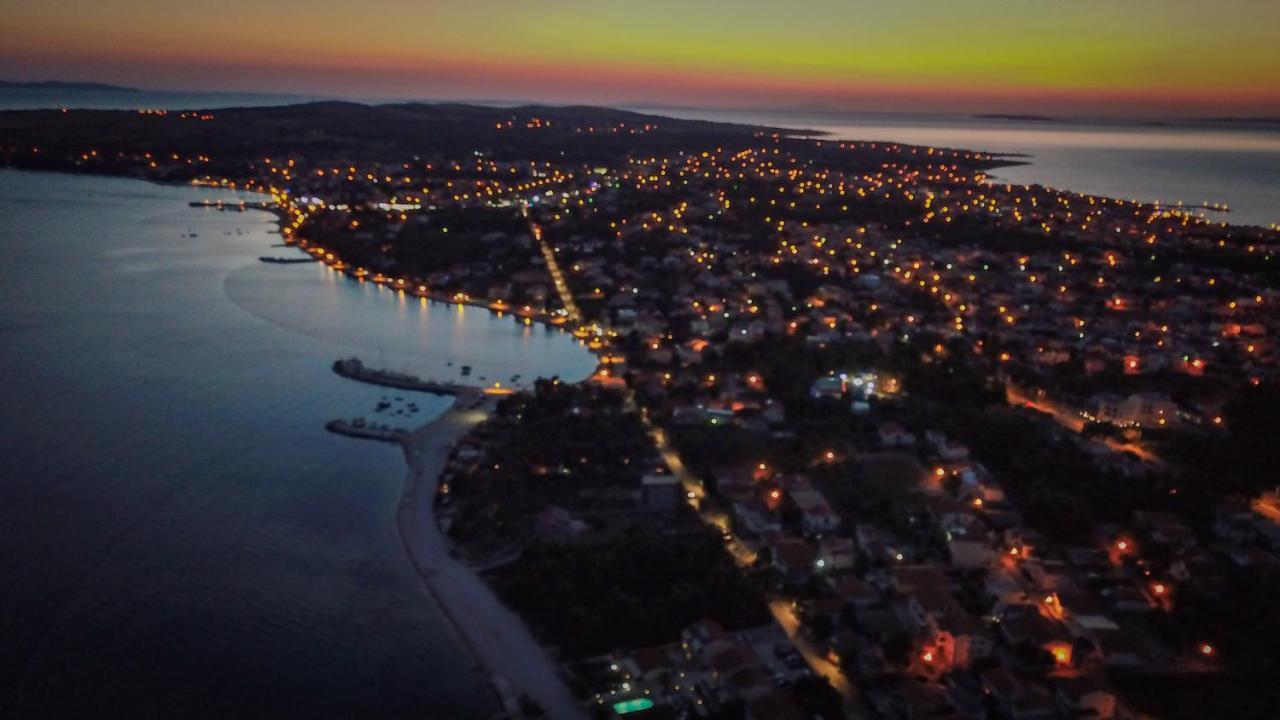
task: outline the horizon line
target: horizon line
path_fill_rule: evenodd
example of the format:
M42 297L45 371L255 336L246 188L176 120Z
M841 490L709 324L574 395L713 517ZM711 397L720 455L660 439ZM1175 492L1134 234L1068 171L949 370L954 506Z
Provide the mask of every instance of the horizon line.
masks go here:
M821 102L801 103L789 108L767 107L755 105L695 105L653 100L634 100L618 103L566 102L524 98L514 99L425 96L362 96L345 93L321 93L223 89L207 90L129 86L92 80L67 80L50 78L35 80L0 78L0 90L14 87L32 90L82 89L108 92L186 95L252 96L268 98L297 98L299 103L327 101L348 102L370 106L411 103L472 105L494 107L540 107L557 108L590 107L638 112L666 110L723 113L764 113L782 115L879 116L1025 120L1035 122L1109 122L1114 123L1243 122L1280 123L1280 117L1272 114L1235 114L1216 116L1194 115L1132 116L1104 116L1083 114L991 111L971 112L940 110L876 110L844 108Z

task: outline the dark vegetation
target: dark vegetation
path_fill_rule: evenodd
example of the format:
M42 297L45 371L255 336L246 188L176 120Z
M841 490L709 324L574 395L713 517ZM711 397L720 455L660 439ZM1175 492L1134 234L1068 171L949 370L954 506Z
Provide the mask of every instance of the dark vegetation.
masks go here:
M631 492L635 490L653 452L637 416L624 410L621 395L588 385L570 385L551 380L538 380L532 393L516 395L503 402L481 433L487 440L484 458L453 487L456 514L451 534L464 543L499 540L520 542L530 539L536 515L551 504L579 513L629 509L632 504Z
M519 564L496 574L496 585L502 596L548 638L572 655L594 654L621 648L644 647L677 640L684 626L713 617L729 628L751 627L770 621L759 587L733 565L717 535L698 527L685 534L662 534L639 528L590 547L538 544L527 549Z

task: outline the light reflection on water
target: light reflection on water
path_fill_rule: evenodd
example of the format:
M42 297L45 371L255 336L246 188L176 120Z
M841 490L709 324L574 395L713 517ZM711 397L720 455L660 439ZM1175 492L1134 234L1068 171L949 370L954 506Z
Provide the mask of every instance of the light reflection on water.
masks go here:
M473 367L473 376L506 381L518 373L525 385L540 375L559 374L573 381L587 376L594 367L594 360L567 331L538 324L527 326L511 313L500 317L484 309L417 298L377 284L350 279L320 264L272 265L257 263L237 269L226 278L226 295L241 308L279 326L362 352L367 362L433 379L457 380L462 364Z

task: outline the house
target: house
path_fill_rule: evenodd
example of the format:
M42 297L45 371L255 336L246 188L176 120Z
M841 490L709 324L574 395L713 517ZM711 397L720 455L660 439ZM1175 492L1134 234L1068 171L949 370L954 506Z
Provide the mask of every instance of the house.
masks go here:
M812 384L810 388L810 396L815 399L824 398L831 398L838 399L844 396L845 388L845 382L840 376L829 376L816 379Z
M1102 394L1094 396L1091 401L1091 409L1085 413L1086 419L1113 424L1122 427L1158 427L1173 423L1178 417L1178 406L1165 395L1158 393L1137 393L1122 399L1112 394Z
M961 461L967 459L969 455L969 449L962 444L949 440L944 433L931 430L926 432L926 439L933 447L941 459L949 461Z
M854 565L855 553L852 539L839 537L826 537L819 542L818 565L822 571L834 571L851 569Z
M758 498L752 498L745 501L732 503L732 512L735 521L734 525L742 534L750 536L761 536L780 532L783 528L778 514L769 510Z
M1117 712L1118 700L1115 694L1102 678L1092 675L1083 675L1063 679L1058 681L1055 694L1055 699L1059 707L1067 714L1073 717L1086 717L1104 720L1115 717Z
M558 542L571 542L585 533L590 528L585 522L572 517L568 510L558 506L550 505L539 514L535 522L535 530L538 535Z
M880 426L878 433L881 444L886 448L907 447L915 445L916 441L915 435L905 429L900 425L894 422L886 422Z
M949 590L939 587L924 587L914 591L907 597L907 606L910 623L920 632L930 631L936 633L936 628L944 618L964 612L959 602Z
M817 557L813 548L806 542L800 539L780 535L771 539L769 543L772 553L772 563L775 568L780 569L789 582L802 582L810 576L815 568Z
M746 502L757 496L757 489L751 472L744 468L736 467L721 468L714 471L714 486L717 493L721 496L733 502Z
M905 595L922 588L929 587L946 588L949 582L945 574L938 567L931 565L905 565L893 568L890 583L894 590Z
M652 474L642 477L640 496L642 507L647 510L665 512L672 512L678 508L683 493L680 483L674 476Z
M705 647L711 643L729 636L721 624L713 620L703 620L684 629L681 634L682 647L686 652L687 659L697 655Z
M831 580L830 583L835 593L844 604L859 610L868 608L879 602L881 598L879 591L874 586L862 579L851 575L845 575Z
M767 718L803 718L787 693L779 696L777 688L756 650L739 635L736 639L724 631L723 627L712 621L703 621L685 629L681 636L685 659L689 667L689 682L696 685L700 704L705 697L712 710L726 702L736 700L748 709L746 718L763 720Z
M935 494L927 498L925 502L926 507L931 516L935 519L944 531L960 531L967 527L968 523L976 518L972 506L948 496Z
M941 618L938 623L938 643L949 647L950 664L954 668L962 668L970 666L974 661L990 657L995 647L991 633L977 618L966 612L960 611Z
M1144 661L1140 652L1133 642L1121 631L1101 631L1095 632L1094 641L1103 659L1103 663L1109 667L1137 667L1142 665Z
M1039 648L1052 657L1056 663L1066 665L1072 661L1074 644L1062 626L1046 618L1032 606L1018 606L1005 613L999 624L999 633L1008 645L1015 648L1019 646Z
M981 523L973 518L969 518L961 525L947 531L946 536L952 566L963 569L973 569L986 567L996 555L989 533Z
M868 524L860 524L854 527L855 542L862 556L869 561L876 561L897 562L907 559L907 545L888 531L880 526Z
M787 495L800 511L802 516L801 520L805 533L811 535L818 535L833 531L839 527L840 520L821 492L814 488L807 486L790 489Z

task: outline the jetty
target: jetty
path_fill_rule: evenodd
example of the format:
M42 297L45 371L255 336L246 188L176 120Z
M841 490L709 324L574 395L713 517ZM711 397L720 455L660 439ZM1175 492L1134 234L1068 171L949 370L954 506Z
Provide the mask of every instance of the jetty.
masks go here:
M336 360L333 365L333 371L342 377L371 384L403 390L426 392L441 395L468 396L476 394L476 389L462 384L425 380L413 375L368 367L357 357Z
M340 419L329 421L325 426L326 430L333 433L350 437L374 440L398 444L402 443L411 435L408 430L380 424L368 424L364 418L355 418L350 421Z
M264 263L283 264L302 264L319 262L318 258L311 257L293 258L263 256L259 256L259 260Z
M215 209L219 210L241 212L249 210L269 210L275 207L275 203L266 201L247 201L243 200L235 201L211 200L205 200L193 201L189 203L189 207Z

